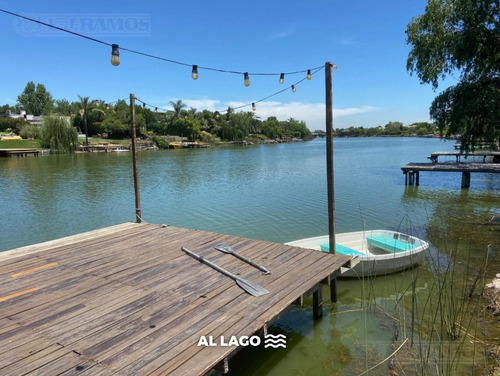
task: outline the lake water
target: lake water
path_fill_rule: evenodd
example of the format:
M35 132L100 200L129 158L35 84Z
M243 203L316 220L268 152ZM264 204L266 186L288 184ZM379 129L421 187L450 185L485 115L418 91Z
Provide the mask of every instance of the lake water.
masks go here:
M142 217L144 221L279 242L327 234L327 212L325 139L309 142L289 144L139 152L139 164ZM493 174L472 174L470 190L460 189L460 173L420 173L420 187L405 187L401 166L409 162L426 162L431 152L453 150L453 143L434 139L404 138L335 139L335 168L336 232L344 232L379 228L400 229L428 240L431 244L430 257L449 257L451 249L467 256L475 266L480 264L488 244L492 245L486 276L490 277L500 270L500 235L498 221L500 214L500 176ZM95 153L68 155L51 155L34 158L0 158L0 251L135 220L131 153ZM245 367L236 370L238 375L295 375L351 374L368 369L375 358L381 360L388 356L394 329L386 324L386 317L364 310L368 302L393 301L412 282L414 273L431 273L425 264L412 271L374 280L367 287L356 280L339 282L339 305L325 304L326 317L313 324L311 307L293 310L275 325L274 330L287 332L289 347L283 351L244 351L241 356L260 360L244 361ZM416 285L417 290L426 288L425 278ZM382 345L373 347L374 341L381 341Z

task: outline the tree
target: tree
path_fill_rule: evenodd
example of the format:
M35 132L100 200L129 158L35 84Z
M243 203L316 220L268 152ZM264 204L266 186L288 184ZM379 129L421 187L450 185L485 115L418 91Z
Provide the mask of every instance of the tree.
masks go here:
M72 111L71 110L71 104L65 99L61 99L63 100L55 100L55 105L54 112L65 116L70 116Z
M40 131L40 143L42 147L49 148L57 151L60 153L66 153L75 151L77 140L77 134L76 130L65 117L57 116L48 116L43 119Z
M86 145L88 145L88 112L91 108L92 107L92 103L90 102L89 104L89 97L83 97L79 95L78 96L80 100L79 106L80 110L80 115L83 117L84 125L86 140Z
M177 102L170 101L170 103L173 107L173 109L172 118L177 119L183 117L182 114L182 110L187 107L183 102L182 104L182 100L178 100Z
M430 109L431 118L435 120L440 132L447 135L462 134L462 150L473 149L478 139L484 139L493 143L500 138L500 31L498 27L500 22L500 5L498 0L428 0L425 13L413 19L406 29L407 43L412 45L407 62L407 68L410 73L417 73L421 83L431 83L435 91L438 87L439 80L458 72L460 76L459 83L446 89L435 98Z
M26 110L28 114L39 115L46 114L50 113L53 107L53 100L51 94L48 92L43 84L39 84L35 85L33 81L29 81L24 89L22 94L19 95L17 99L19 104Z

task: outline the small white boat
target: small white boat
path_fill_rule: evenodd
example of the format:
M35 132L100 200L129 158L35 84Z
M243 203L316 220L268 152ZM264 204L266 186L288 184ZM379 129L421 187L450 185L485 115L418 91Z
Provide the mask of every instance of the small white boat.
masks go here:
M335 234L336 250L337 254L347 255L357 257L359 261L355 266L343 272L341 277L375 276L393 273L410 268L417 264L423 252L429 248L429 243L416 237L394 231L384 230L371 230L365 231ZM296 246L325 252L329 252L329 235L298 240L286 243L288 245Z

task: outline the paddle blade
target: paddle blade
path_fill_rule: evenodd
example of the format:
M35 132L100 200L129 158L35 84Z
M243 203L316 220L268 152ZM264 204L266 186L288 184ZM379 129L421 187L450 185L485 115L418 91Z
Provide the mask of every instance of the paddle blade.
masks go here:
M269 293L266 289L259 285L251 281L246 280L241 278L237 278L236 281L238 285L248 293L256 297L264 295Z
M215 248L215 249L225 253L232 254L234 253L234 251L230 246L218 245L213 247Z

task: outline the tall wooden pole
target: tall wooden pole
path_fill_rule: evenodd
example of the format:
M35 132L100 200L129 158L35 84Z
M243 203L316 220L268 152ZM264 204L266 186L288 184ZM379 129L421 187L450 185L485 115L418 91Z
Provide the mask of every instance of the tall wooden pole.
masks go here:
M328 221L329 243L329 252L335 254L335 210L334 187L334 162L333 139L333 106L332 83L332 69L333 65L330 61L325 64L325 77L326 99L326 151L327 181L328 203Z
M334 186L334 161L333 138L333 106L332 83L332 70L335 66L330 62L325 62L325 90L326 96L325 100L326 106L326 155L327 177L328 207L328 221L329 243L329 251L331 254L335 254L335 209ZM331 299L334 303L337 301L336 278L330 282L330 289Z
M134 184L135 196L135 201L136 223L142 223L141 215L140 202L139 179L138 171L137 148L136 134L135 113L135 97L132 92L130 95L131 121L132 143L133 169Z

